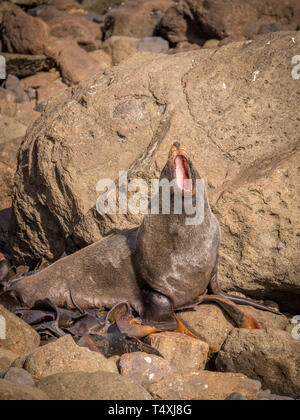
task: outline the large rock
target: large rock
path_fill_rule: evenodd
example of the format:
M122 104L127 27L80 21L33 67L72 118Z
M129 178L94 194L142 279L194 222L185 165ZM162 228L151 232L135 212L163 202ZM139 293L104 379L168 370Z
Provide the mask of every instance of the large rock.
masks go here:
M235 392L240 393L246 400L255 400L258 393L257 387L252 380L241 374L236 374L204 371L202 372L196 372L181 374L168 375L158 382L150 386L149 390L155 399L162 400L225 400L227 396Z
M266 331L262 330L249 331L240 329L235 329L230 334L224 344L221 351L218 356L216 363L219 370L230 372L239 372L244 374L253 379L261 381L264 389L270 389L274 394L281 395L286 395L298 399L300 396L300 342L293 339L289 333L270 329Z
M15 353L9 350L3 349L5 348L0 348L0 372L5 371L10 368L10 367L14 361L18 358L18 355Z
M50 84L59 78L59 73L57 72L39 72L31 76L23 78L20 82L24 90L28 90L29 88L33 88L35 89L47 87Z
M17 137L22 137L25 135L27 127L16 120L1 113L0 116L0 144L6 142L7 142Z
M203 370L208 359L209 345L203 341L190 337L186 335L173 332L163 332L165 333L152 334L147 337L147 343L158 350L162 355L171 365L175 366L178 372L187 372Z
M84 9L80 3L83 1L77 2L77 0L38 0L38 3L44 5L50 5L61 11L65 11L71 14L79 15L80 16L85 14L86 12L85 7Z
M105 358L102 354L90 351L89 349L77 346L70 335L67 335L54 342L37 349L31 353L25 358L22 359L22 363L13 366L22 367L30 373L35 380L38 380L57 373L76 372L91 372L103 371L117 373L118 371L115 363Z
M71 85L73 84L77 84L82 81L90 78L100 72L98 62L91 57L86 51L79 47L76 41L52 38L47 45L46 50L46 55L52 58L56 63L62 76L64 82Z
M213 349L219 350L230 332L234 327L234 323L224 311L216 304L202 304L192 311L185 311L178 314L179 318L194 332Z
M10 1L4 1L2 0L0 3L0 25L2 22L4 13L8 11L17 11L17 13L20 9L17 5Z
M37 91L37 103L46 102L51 99L54 98L66 89L67 89L67 85L65 84L60 80L56 80L45 86L40 87Z
M121 5L127 4L121 0L82 0L81 2L83 7L88 10L99 14L103 14L116 7ZM153 13L158 12L164 13L172 4L174 0L130 0L129 5L135 5L143 8L148 11Z
M6 339L0 339L0 348L8 350L16 354L21 355L29 352L35 349L39 346L40 342L40 336L27 324L22 320L10 312L5 309L1 304L0 307L0 315L5 318L6 334Z
M103 72L103 73L107 70L112 66L112 59L110 55L103 50L101 49L99 50L91 51L89 54L92 58L98 62L99 70L99 72Z
M4 12L2 23L2 39L4 44L5 50L10 53L33 54L44 54L45 46L49 38L49 29L46 23L40 19L31 17L20 9Z
M124 0L82 0L82 3L81 1L83 7L88 10L99 14L103 14L107 12L111 7L120 6L123 1Z
M130 56L137 53L138 51L137 47L138 39L132 37L122 36L112 36L104 42L102 47L105 52L110 55L113 65L118 65L122 61L126 59Z
M13 96L16 103L20 103L29 102L29 98L28 96L23 89L18 78L16 76L8 74L6 79L2 87L5 91Z
M4 374L0 374L0 377L5 380L18 385L24 385L34 387L35 385L31 375L26 371L26 370L18 368L12 367L6 371Z
M300 209L295 203L300 193L300 173L298 167L300 153L295 151L291 156L284 155L271 163L275 168L268 176L255 180L251 178L257 168L251 168L242 174L235 189L231 189L222 195L215 208L215 212L221 224L223 236L223 246L221 250L221 260L220 279L227 290L241 290L254 297L259 298L267 297L280 303L282 309L292 312L299 313L300 307L300 291L299 272L300 250L299 223ZM275 136L272 140L274 145L286 140L283 136ZM244 176L248 179L248 185L238 185Z
M99 371L94 373L77 372L57 374L53 375L41 380L38 384L38 388L48 395L53 400L151 400L150 394L140 386L133 383L130 379L115 373Z
M0 400L5 401L16 401L20 400L29 401L49 400L48 396L42 391L36 388L24 385L18 385L2 379L0 379Z
M165 359L154 355L150 355L146 353L140 352L134 352L136 353L123 354L118 362L120 374L129 378L134 382L139 384L146 388L148 388L152 383L157 382L167 375L177 372L177 369L173 366Z
M153 13L155 12L159 12L163 13L167 11L169 7L173 6L174 0L135 0L135 3L138 4L145 9Z
M81 47L88 51L96 50L97 45L96 40L101 40L102 36L100 26L81 17L57 10L53 7L49 7L42 10L37 16L45 22L46 22L50 29L50 35L57 38L70 39L75 40Z
M211 203L220 220L222 229L221 266L220 281L228 288L235 288L236 275L241 289L271 299L274 293L284 299L285 305L299 300L299 246L298 225L300 218L297 202L299 184L299 171L295 167L300 146L298 132L299 81L291 78L291 58L299 53L300 32L279 32L262 36L251 43L232 43L216 51L207 49L174 55L154 56L148 53L134 55L103 76L93 78L73 92L69 90L51 105L28 133L20 151L14 195L14 227L11 233L11 251L17 262L30 262L43 256L53 259L61 255L66 246L75 249L91 243L116 230L136 226L143 218L139 215L98 215L95 206L99 193L95 190L98 181L103 178L117 179L119 170L130 170L129 177L156 178L163 166L171 144L175 141L183 142L206 183ZM260 243L254 239L259 228ZM260 199L260 207L251 204ZM281 176L277 183L268 182ZM272 201L267 200L272 190ZM256 232L252 235L252 225Z
M137 42L137 50L140 51L155 53L167 53L169 49L169 44L167 41L160 37L145 37L147 38L143 38Z
M264 24L270 24L277 20L283 24L285 28L297 29L300 22L300 6L298 0L288 0L284 2L280 0L269 0L268 2L241 0L226 1L222 0L180 0L167 10L160 24L160 31L165 38L174 43L185 41L194 42L202 45L207 39L211 38L224 39L222 38L237 39L250 38L259 32L260 27Z
M24 136L26 131L27 126L34 122L38 118L40 114L33 110L33 106L31 102L16 103L15 98L12 93L4 89L0 89L0 112L4 117L8 117L13 120L1 121L7 128L0 136L4 142L10 141L10 140L20 136Z
M153 35L156 25L152 18L151 13L137 4L129 4L122 6L118 8L114 9L107 14L105 19L104 26L105 38L112 36L124 36L138 38L148 37Z

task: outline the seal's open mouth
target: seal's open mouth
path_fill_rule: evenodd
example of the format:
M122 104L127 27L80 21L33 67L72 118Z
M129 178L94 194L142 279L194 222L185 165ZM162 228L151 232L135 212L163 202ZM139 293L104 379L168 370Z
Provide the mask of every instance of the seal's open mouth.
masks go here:
M192 191L193 189L193 183L191 177L189 165L186 158L182 155L178 155L175 159L174 162L174 167L176 175L177 186L183 191Z

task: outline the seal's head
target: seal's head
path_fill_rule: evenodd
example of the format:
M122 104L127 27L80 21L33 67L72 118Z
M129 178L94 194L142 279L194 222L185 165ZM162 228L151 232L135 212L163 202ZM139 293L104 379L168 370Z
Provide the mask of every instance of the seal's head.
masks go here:
M175 188L179 189L183 194L190 193L194 196L196 189L196 180L200 178L199 174L194 167L192 162L189 158L187 153L183 145L177 142L172 145L170 150L168 159L166 164L161 174L161 179L166 179L171 182L171 181L175 180Z

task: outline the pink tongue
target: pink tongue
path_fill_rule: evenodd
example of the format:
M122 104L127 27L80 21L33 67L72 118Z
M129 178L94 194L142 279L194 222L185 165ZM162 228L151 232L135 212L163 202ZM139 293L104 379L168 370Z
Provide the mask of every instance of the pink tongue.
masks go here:
M176 175L177 183L178 187L182 189L191 190L192 183L190 179L188 177L186 173L186 171L184 167L184 162L182 156L177 156L175 160L176 171Z

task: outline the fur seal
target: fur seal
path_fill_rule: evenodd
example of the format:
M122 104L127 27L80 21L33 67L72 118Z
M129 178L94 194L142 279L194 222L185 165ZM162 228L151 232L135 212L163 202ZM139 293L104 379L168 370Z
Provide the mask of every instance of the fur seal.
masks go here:
M36 301L48 298L58 306L71 309L74 305L70 296L70 289L79 306L86 309L97 308L111 308L121 302L127 302L136 311L143 323L152 326L156 330L176 330L189 333L176 316L174 311L186 307L192 307L204 301L213 301L222 306L236 322L239 327L254 329L260 327L255 319L240 309L234 302L251 305L260 309L273 311L252 301L227 295L219 287L217 278L218 266L218 255L221 236L219 224L210 207L205 189L203 189L203 221L197 225L186 225L186 219L188 215L185 210L180 214L176 214L173 208L175 197L181 196L182 202L186 194L194 205L197 199L197 182L201 178L181 143L174 143L171 148L167 162L161 174L161 180L175 181L171 190L171 214L163 214L161 200L159 214L147 214L139 228L112 235L56 262L39 273L18 279L10 285L9 291L14 292L19 298L24 306L32 307Z

